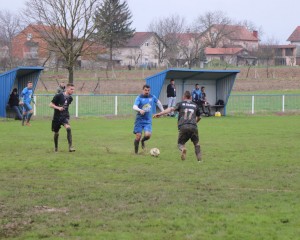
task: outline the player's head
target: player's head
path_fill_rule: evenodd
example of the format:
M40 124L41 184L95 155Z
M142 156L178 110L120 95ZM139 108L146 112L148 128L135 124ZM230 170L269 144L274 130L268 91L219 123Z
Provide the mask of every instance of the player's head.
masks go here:
M150 86L146 84L143 86L143 95L144 95L148 96L150 93Z
M173 84L174 84L174 79L170 79L170 83Z
M185 91L183 97L183 99L188 100L192 99L191 98L191 94L190 91Z
M14 88L12 92L12 93L17 94L18 91L17 88Z
M198 89L200 89L198 82L196 85L195 83L195 88Z
M68 95L72 95L74 93L75 89L75 87L73 83L68 83L66 86L66 92Z
M202 93L203 92L205 91L205 87L203 85L201 88Z
M31 89L33 85L32 81L28 81L27 84L27 88L30 89Z

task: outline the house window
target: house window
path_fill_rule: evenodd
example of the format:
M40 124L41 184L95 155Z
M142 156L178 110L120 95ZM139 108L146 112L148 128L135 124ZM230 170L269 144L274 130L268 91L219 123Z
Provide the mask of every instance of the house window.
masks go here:
M33 34L29 33L27 35L27 41L30 41L32 39L32 35Z
M145 46L149 46L149 43L147 42L146 41Z
M288 56L293 56L293 49L288 48L284 50L286 51L284 52L286 52L285 55Z

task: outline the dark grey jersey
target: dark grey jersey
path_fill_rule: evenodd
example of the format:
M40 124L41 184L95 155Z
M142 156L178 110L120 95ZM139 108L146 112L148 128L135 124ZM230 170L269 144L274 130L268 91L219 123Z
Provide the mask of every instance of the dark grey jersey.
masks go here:
M176 112L177 110L179 114L178 117L178 128L179 128L183 125L187 124L191 124L197 126L197 118L195 117L200 117L200 111L198 105L191 101L183 101L178 103L177 103L175 107L174 107Z

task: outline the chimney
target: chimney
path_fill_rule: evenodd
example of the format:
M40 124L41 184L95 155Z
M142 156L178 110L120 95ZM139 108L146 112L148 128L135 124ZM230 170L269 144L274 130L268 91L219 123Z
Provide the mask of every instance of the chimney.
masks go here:
M254 30L253 31L253 36L257 38L258 38L258 31Z

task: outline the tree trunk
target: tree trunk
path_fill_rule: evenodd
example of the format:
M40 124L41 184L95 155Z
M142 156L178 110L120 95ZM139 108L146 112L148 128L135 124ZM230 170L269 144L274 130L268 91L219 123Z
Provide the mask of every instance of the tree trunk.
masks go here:
M74 81L74 72L72 67L70 67L68 68L69 76L69 83L72 83L73 85Z

